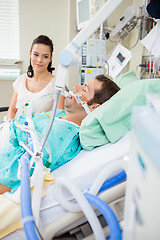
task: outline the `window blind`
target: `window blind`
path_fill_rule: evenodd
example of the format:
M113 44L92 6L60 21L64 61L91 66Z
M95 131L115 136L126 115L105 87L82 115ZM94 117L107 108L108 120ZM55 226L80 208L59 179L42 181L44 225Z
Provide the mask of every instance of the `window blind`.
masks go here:
M0 0L0 62L7 61L18 60L19 58L19 0Z

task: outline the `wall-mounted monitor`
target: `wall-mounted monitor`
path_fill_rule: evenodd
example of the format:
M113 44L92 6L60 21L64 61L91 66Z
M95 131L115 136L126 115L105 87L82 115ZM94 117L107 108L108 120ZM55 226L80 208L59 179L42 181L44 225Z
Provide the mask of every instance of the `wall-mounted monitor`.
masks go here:
M82 29L90 19L91 17L91 0L76 0L76 6L77 22L77 26L78 30Z

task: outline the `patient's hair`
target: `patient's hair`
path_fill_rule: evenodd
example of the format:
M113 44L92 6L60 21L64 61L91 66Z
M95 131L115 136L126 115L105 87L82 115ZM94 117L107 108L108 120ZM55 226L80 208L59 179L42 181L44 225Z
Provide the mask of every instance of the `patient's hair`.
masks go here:
M99 90L95 90L94 97L89 101L87 103L89 106L95 103L102 104L108 100L115 94L120 90L119 86L114 82L110 79L102 74L103 75L99 75L95 77L96 80L100 82L102 82L101 89Z
M51 57L53 53L53 51L54 49L52 40L47 36L43 35L38 36L36 39L34 39L32 44L31 47L30 51L32 51L32 49L35 43L36 44L43 44L49 46L51 51ZM34 74L33 68L31 64L31 59L30 61L30 65L29 65L27 73L28 77L32 77L31 78L35 75ZM48 65L47 70L52 73L53 70L55 70L55 68L50 66L52 66L52 60L51 60Z

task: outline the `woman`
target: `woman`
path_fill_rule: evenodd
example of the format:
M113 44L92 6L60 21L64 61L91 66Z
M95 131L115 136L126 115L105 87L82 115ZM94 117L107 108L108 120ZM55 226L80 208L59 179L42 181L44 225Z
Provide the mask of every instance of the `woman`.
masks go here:
M40 35L33 41L30 52L30 64L27 72L19 77L13 84L14 92L12 97L7 115L7 119L12 119L16 116L17 110L25 111L26 106L31 105L32 109L32 113L36 113L40 112L45 111L45 112L51 110L53 102L54 96L54 91L55 78L52 74L53 69L52 64L53 44L51 39L44 35Z

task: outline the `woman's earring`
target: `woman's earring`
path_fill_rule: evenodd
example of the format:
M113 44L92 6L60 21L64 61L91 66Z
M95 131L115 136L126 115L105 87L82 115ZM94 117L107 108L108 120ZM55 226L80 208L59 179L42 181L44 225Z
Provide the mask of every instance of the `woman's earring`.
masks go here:
M27 75L32 78L34 74L32 64L31 66L31 62L30 60L30 64L28 68Z

